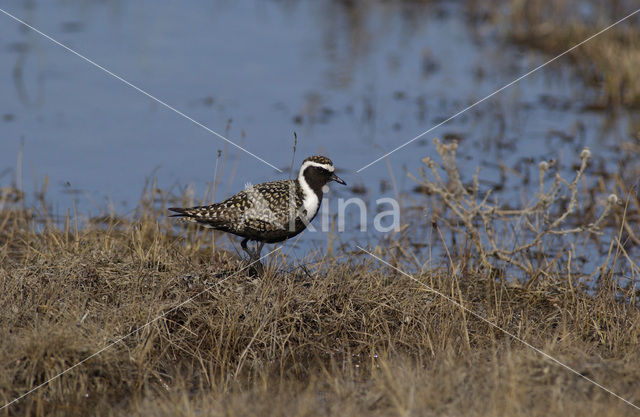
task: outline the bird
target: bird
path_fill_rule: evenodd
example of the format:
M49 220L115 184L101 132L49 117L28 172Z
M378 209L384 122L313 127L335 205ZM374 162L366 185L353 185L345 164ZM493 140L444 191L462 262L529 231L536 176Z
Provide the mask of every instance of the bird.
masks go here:
M209 205L184 208L174 207L167 209L175 213L169 217L177 217L184 221L195 223L210 228L230 233L242 237L241 247L249 256L252 264L261 272L260 254L265 243L275 243L284 241L301 233L318 213L324 192L328 192L328 183L333 181L346 186L346 182L336 175L333 162L328 157L316 155L306 158L302 163L296 179L271 181L254 185L247 184L243 190L221 202ZM250 250L247 246L247 242L256 240L256 250Z

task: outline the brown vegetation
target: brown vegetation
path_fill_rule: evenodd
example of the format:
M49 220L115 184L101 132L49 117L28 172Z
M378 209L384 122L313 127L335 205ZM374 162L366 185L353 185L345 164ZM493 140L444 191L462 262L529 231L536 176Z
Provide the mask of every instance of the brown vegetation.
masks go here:
M529 1L509 0L506 16L495 14L494 19L515 42L538 49L550 55L556 55L564 52L622 18L637 10L638 3L626 0L595 0L587 3L576 0L563 0L555 1L535 0ZM640 65L640 51L637 46L640 42L640 13L588 41L570 54L578 73L587 85L594 86L597 92L596 98L590 106L600 108L614 105L640 107L640 81L637 76Z
M0 216L0 398L3 405L107 346L102 352L1 411L0 415L185 415L509 415L632 415L638 410L552 362L434 292L440 292L635 403L640 403L638 387L640 319L633 288L622 289L613 278L590 290L579 278L550 274L527 288L466 257L453 255L448 267L427 270L411 279L358 253L324 259L319 253L298 261L277 250L269 260L264 278L250 277L235 255L211 246L210 235L190 230L188 239L176 235L162 212L147 208L135 222L114 218L78 225L69 220L59 228L51 223L37 224L35 215L6 201ZM372 250L394 263L403 266L381 246Z

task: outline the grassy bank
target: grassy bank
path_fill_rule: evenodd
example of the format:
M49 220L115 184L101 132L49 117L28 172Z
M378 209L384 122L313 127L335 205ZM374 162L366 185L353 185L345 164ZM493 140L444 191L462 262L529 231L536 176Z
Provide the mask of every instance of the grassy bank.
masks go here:
M175 236L162 213L149 211L134 222L113 218L77 226L71 220L61 227L40 225L25 210L6 206L0 214L0 334L0 398L4 404L108 345L114 345L0 412L0 415L265 415L558 415L633 415L637 410L542 356L429 289L433 288L631 401L640 402L637 384L640 374L640 320L633 291L606 280L591 290L569 276L553 275L528 287L498 277L492 270L469 263L465 256L452 258L452 268L428 270L410 279L362 255L352 254L323 259L320 253L300 262L278 251L270 258L264 278L250 277L235 254L212 247L207 237L198 245L187 244L196 236ZM387 257L380 247L373 250Z
M526 47L538 49L551 57L564 52L638 9L638 4L632 1L624 0L591 1L587 2L576 0L561 0L552 2L541 0L526 1L516 0L504 1L502 9L492 3L492 9L483 11L501 30L511 40ZM636 108L640 106L640 82L637 76L637 69L640 65L640 51L637 47L640 41L640 16L636 15L586 42L568 55L576 69L576 74L588 85L594 88L590 107L594 109L604 109L620 105ZM480 2L471 2L478 11L487 6Z

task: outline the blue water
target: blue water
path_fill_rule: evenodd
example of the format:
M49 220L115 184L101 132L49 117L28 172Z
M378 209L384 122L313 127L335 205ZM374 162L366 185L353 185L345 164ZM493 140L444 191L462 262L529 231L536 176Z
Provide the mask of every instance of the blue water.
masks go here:
M295 169L306 156L320 153L331 157L349 186L364 186L370 205L377 198L410 191L414 185L405 172L416 172L423 156L434 156L433 137L459 137L464 174L471 176L479 165L486 188L499 181L501 163L522 174L543 159L554 158L569 169L584 144L608 164L627 134L628 115L622 114L612 124L606 114L581 111L591 98L564 57L358 174L358 169L542 63L546 56L507 44L490 23L469 25L465 6L459 2L420 4L369 2L354 10L337 1L160 1L0 0L1 8L286 172L280 173L12 19L0 13L0 183L2 187L18 182L28 194L48 174L51 184L49 195L58 214L74 205L68 189L74 190L78 210L86 216L100 215L112 207L118 213L131 215L147 177L155 176L159 187L175 192L192 183L198 201L212 179L219 149L226 158L215 200L221 200L246 184L288 177L295 131L298 136ZM522 179L515 174L502 191L506 198L522 198ZM332 187L330 204L355 195L352 188ZM328 238L322 233L305 233L299 243L322 244ZM558 132L573 137L570 141L558 140ZM359 236L354 223L349 236ZM21 155L21 175L16 169Z

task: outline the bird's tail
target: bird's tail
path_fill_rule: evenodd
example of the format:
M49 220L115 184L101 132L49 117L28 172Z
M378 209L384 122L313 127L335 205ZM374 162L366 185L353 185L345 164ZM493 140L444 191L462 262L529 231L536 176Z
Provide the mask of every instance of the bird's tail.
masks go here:
M178 220L188 223L196 223L209 228L216 228L217 223L215 218L204 218L203 213L203 209L206 207L201 207L181 208L173 207L167 209L175 213L169 216L170 217L178 218Z
M172 214L168 217L190 217L190 215L188 212L186 208L170 207L172 208L168 208L168 210L178 214Z
M200 223L199 218L196 213L193 209L172 207L174 208L168 208L168 210L172 211L177 214L172 214L168 217L178 218L178 220L188 223Z

